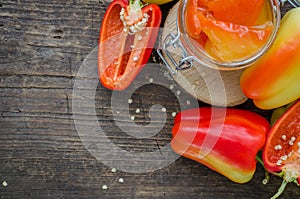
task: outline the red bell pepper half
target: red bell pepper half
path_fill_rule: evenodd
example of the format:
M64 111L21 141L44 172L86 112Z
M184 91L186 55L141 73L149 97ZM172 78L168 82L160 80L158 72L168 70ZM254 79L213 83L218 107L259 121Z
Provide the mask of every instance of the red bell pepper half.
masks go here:
M238 183L245 183L252 179L256 169L256 154L263 146L265 142L265 136L270 127L268 121L261 116L251 111L229 108L217 108L201 107L201 108L186 110L176 115L174 122L174 126L172 130L173 137L171 141L171 147L178 154L201 163L225 176L231 180Z
M288 108L286 112L278 119L272 127L267 136L267 140L263 152L263 162L266 169L270 172L283 178L283 182L281 186L278 191L272 198L276 198L283 192L285 187L289 182L293 182L299 185L300 183L300 99L299 99Z
M98 53L98 70L101 83L104 87L115 90L123 90L127 88L146 63L147 63L155 43L161 21L161 10L157 5L153 4L146 5L139 0L135 0L128 2L128 0L114 0L108 7L103 19L100 31L100 35Z

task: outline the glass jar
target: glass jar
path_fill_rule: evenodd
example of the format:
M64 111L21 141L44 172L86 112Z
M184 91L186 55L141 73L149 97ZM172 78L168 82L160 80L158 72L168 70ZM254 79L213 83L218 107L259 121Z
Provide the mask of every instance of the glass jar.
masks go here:
M169 34L164 40L162 45L162 49L157 51L165 64L171 73L175 75L178 70L185 70L191 68L196 62L201 65L211 68L221 70L235 70L244 68L250 65L254 62L258 60L269 48L272 44L276 36L280 22L281 17L280 12L280 3L276 0L268 0L270 5L269 7L270 9L271 19L273 26L272 32L265 43L260 49L250 56L241 59L228 62L221 61L213 57L207 53L204 49L199 47L193 39L188 35L185 20L185 14L187 6L187 0L181 0L178 8L177 23L176 22L177 29L177 34ZM170 48L175 48L180 49L182 58L180 61L176 61L173 57L171 51L170 53ZM164 53L162 55L161 51ZM167 56L167 59L164 57Z
M289 1L289 3L295 7L300 7L300 0L283 0L283 4L285 1Z

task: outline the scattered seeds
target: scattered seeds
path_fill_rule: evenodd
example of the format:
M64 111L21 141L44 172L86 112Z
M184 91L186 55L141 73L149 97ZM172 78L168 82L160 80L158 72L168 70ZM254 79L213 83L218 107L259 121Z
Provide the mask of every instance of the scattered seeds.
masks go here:
M169 87L171 90L174 89L174 85L170 85Z
M162 112L166 112L166 108L164 106L162 109Z
M138 113L140 113L140 109L138 107L135 112Z
M107 185L103 185L102 188L103 190L107 190L108 189Z
M131 116L131 118L130 116L131 120L135 120L135 116Z
M281 145L277 145L273 148L276 150L281 150L282 148L282 146Z
M181 93L181 91L179 90L177 90L176 94L179 96Z
M284 161L285 160L287 160L288 156L287 155L283 155L283 157L282 155L280 159Z
M116 173L117 169L116 168L112 168L111 171L112 173Z
M132 99L128 99L128 103L130 104L134 101Z
M175 117L176 116L176 112L172 112L172 116Z
M124 179L123 178L119 178L118 182L123 183L124 183Z
M286 140L286 135L282 135L281 139L282 137L282 140Z
M137 41L141 41L143 38L140 34L137 39L139 40Z
M2 182L3 187L5 187L9 184L5 181Z
M291 137L290 141L294 142L296 139L296 137L292 136L294 137Z
M188 105L190 105L191 101L190 103L190 100L187 100L186 103Z
M137 61L138 59L139 58L135 56L134 58L133 56L133 61Z
M276 163L276 165L281 166L282 162L282 160L278 160Z
M150 78L149 81L151 83L153 83L153 78Z

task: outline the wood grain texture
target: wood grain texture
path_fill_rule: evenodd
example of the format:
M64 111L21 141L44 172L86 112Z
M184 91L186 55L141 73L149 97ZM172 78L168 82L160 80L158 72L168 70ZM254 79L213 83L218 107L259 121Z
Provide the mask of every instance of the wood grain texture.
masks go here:
M165 167L152 172L138 173L131 173L119 171L115 173L111 172L111 167L103 164L103 160L95 158L86 148L79 136L75 123L72 102L76 99L84 101L91 100L89 96L73 95L73 89L79 68L86 57L97 45L100 24L107 5L97 0L48 1L44 0L0 0L0 198L128 198L168 198L172 199L191 198L269 198L281 183L279 178L273 177L268 185L262 185L261 180L265 177L262 167L258 165L256 174L249 183L242 185L233 183L224 177L199 164L185 158L180 158ZM113 93L98 84L95 96L95 103L82 107L81 112L76 112L77 119L84 125L86 133L97 127L87 111L94 106L97 119L105 134L115 145L132 153L158 151L170 142L170 133L172 126L172 113L180 111L179 99L186 101L191 98L170 78L169 83L174 86L173 90L158 85L148 84L136 90L131 96L133 103L129 105L129 115L135 115L135 124L146 125L151 122L158 125L160 117L149 114L150 107L156 104L166 107L166 122L162 129L153 137L146 139L136 139L122 131L115 123L119 122L124 126L133 126L133 121L128 120L128 114L120 112L117 122L111 109L111 98ZM289 185L281 198L300 198L299 186ZM239 108L250 109L270 118L270 112L260 110L254 107L250 100ZM118 165L124 166L125 157L114 160ZM163 5L164 17L173 4ZM120 94L120 100L123 95L128 94L126 90ZM88 86L89 77L84 77L87 82L84 86ZM8 183L6 187L1 185L4 180ZM124 178L124 183L118 182L119 178ZM103 147L103 153L111 149ZM137 108L141 109L141 113L135 113ZM102 189L102 185L107 185L107 190ZM180 89L181 95L176 94ZM162 67L162 75L165 75ZM152 159L153 163L158 160Z

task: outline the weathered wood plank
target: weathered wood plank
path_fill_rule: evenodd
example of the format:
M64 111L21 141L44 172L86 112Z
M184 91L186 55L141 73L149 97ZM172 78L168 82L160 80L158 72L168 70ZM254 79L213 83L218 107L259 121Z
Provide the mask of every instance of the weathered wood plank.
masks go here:
M152 172L135 174L119 171L112 173L110 166L104 164L102 159L97 160L85 147L75 126L76 121L81 125L90 142L94 142L95 146L103 146L98 151L104 153L110 150L103 139L97 140L95 136L88 133L99 126L94 122L98 121L105 134L104 138L108 138L117 146L130 152L148 152L158 150L166 145L170 140L170 133L173 121L172 113L180 110L176 93L179 88L175 85L175 94L166 88L162 88L154 85L148 85L139 89L132 95L133 103L129 105L129 114L120 111L115 118L111 109L111 100L112 92L98 85L95 96L73 95L73 88L78 69L88 54L96 47L98 42L99 28L106 6L97 0L50 1L46 0L6 0L0 2L0 183L5 181L9 184L6 188L0 184L0 197L5 198L166 198L174 199L178 198L269 198L280 184L280 179L272 177L270 183L262 186L261 181L264 177L263 168L259 166L253 180L244 185L235 184L220 175L201 165L185 158L180 158L166 167ZM155 104L159 104L165 107L167 116L165 124L158 134L150 138L142 139L134 138L122 131L121 127L129 127L135 124L142 125L148 124L151 118L154 126L159 126L159 109L150 118L149 109ZM91 100L94 96L97 101L93 104L88 104L74 115L72 100ZM299 198L299 188L294 185L289 185L282 198ZM270 116L269 112L264 112L254 108L253 103L249 102L240 107L258 112L266 117ZM124 165L129 156L124 156L114 160L117 165ZM87 112L94 107L96 112L96 120ZM120 98L115 99L117 103L123 103L120 92ZM161 8L169 9L174 4L168 4ZM139 161L158 161L156 156L151 159ZM132 132L137 133L141 130L133 127ZM102 190L102 185L108 185L108 190ZM180 98L184 98L187 94L182 91ZM132 115L136 116L134 121L128 119ZM88 82L81 88L87 90ZM124 178L124 183L118 182L119 178ZM138 114L134 111L138 108L142 111ZM83 77L90 81L90 77ZM120 126L116 126L116 119ZM168 12L164 11L164 17ZM132 167L136 167L133 161Z

